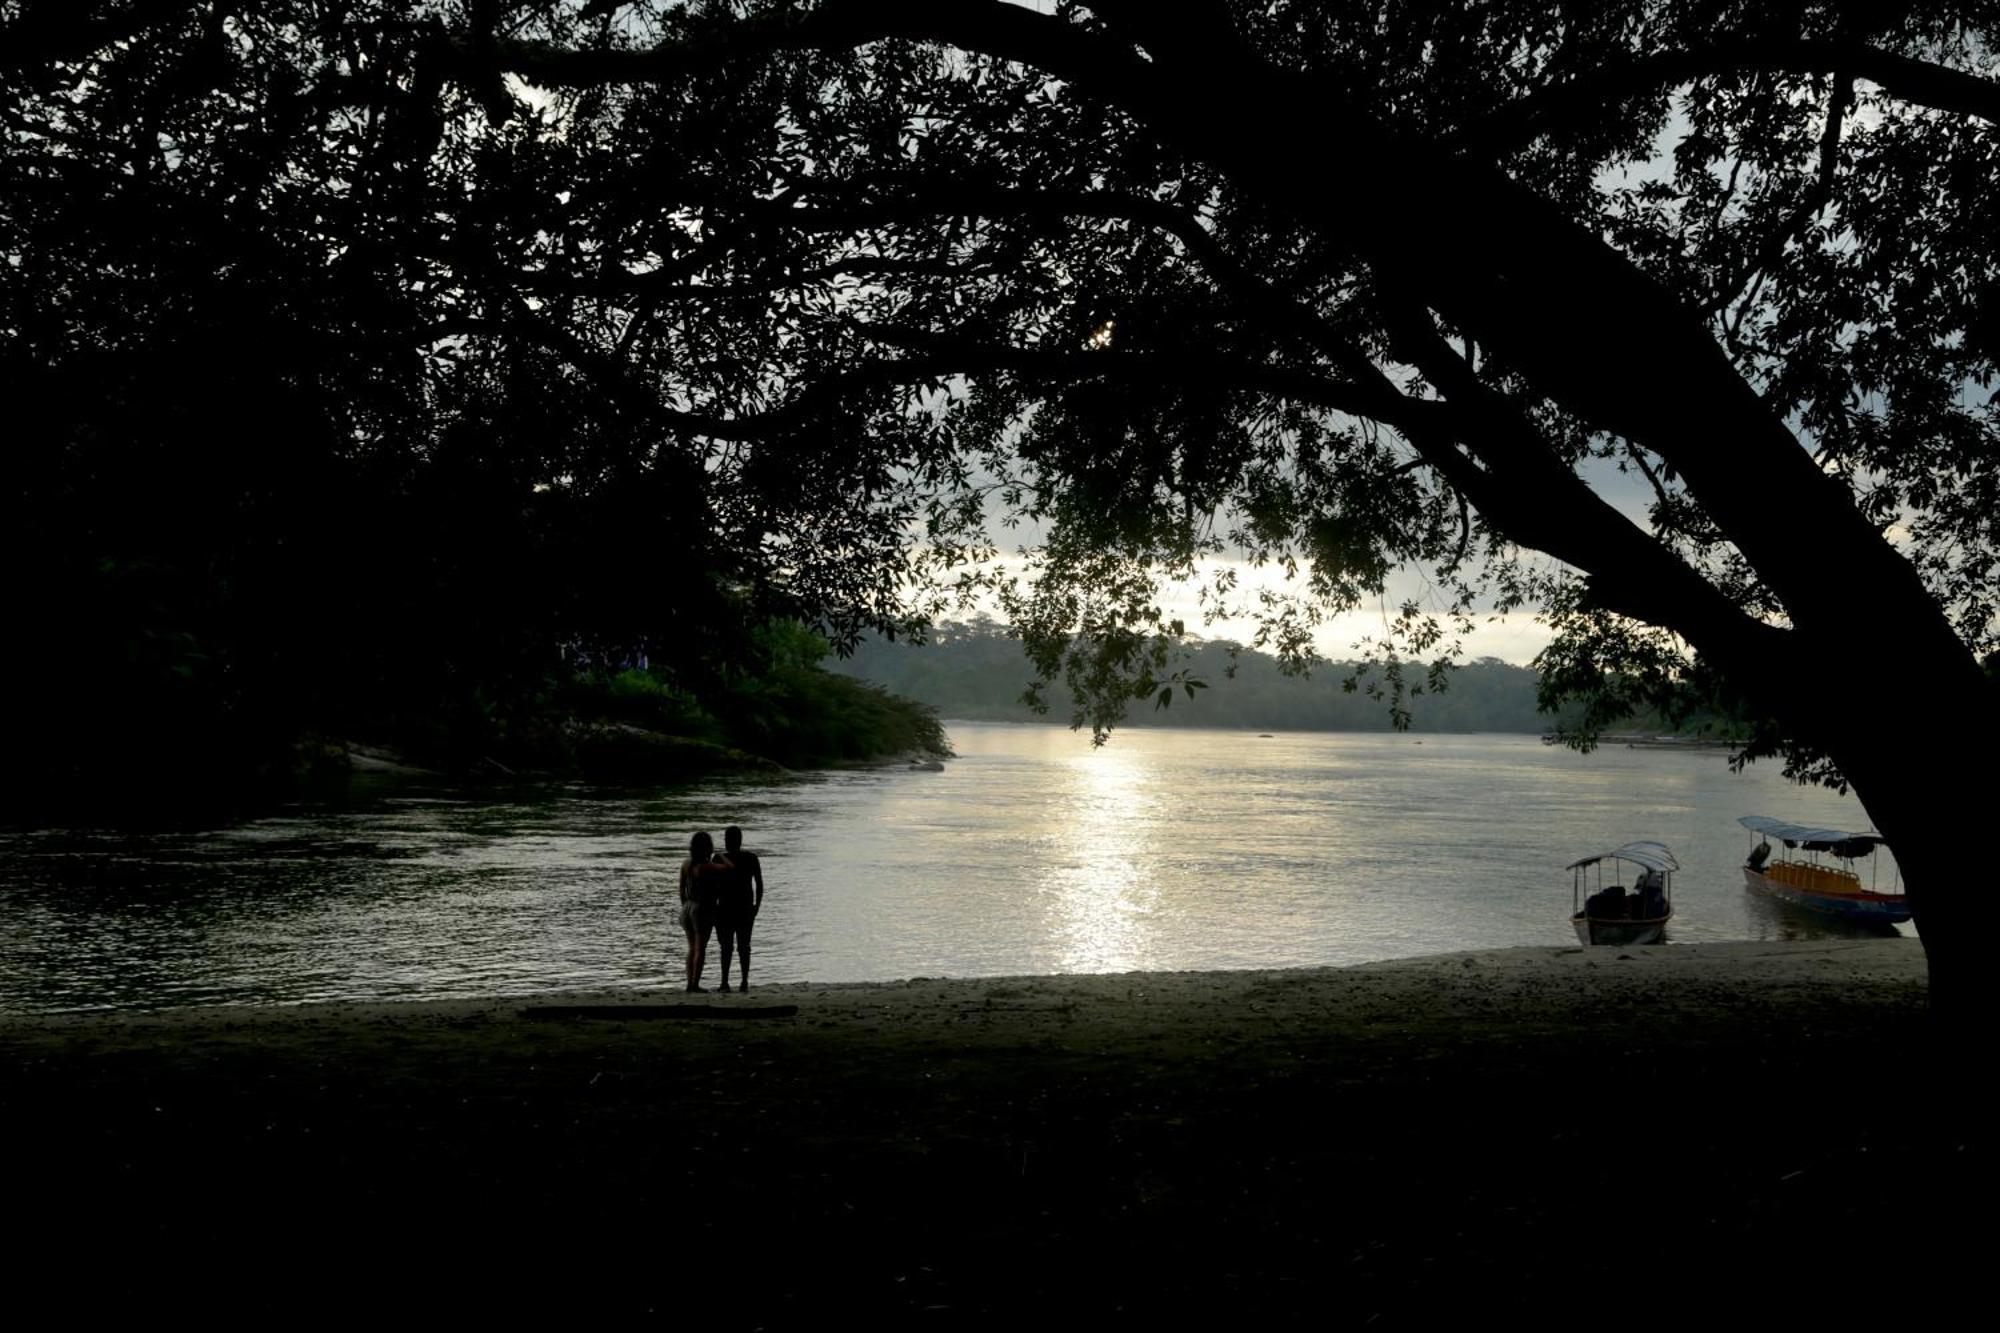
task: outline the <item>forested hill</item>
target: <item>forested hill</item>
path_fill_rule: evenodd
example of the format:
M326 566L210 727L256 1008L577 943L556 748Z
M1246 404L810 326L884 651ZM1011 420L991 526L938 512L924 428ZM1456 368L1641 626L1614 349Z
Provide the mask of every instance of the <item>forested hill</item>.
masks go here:
M1307 677L1286 676L1272 656L1245 649L1236 657L1233 679L1229 644L1217 641L1196 646L1186 668L1208 686L1190 698L1177 691L1170 708L1157 709L1149 702L1135 702L1127 723L1251 729L1389 731L1389 710L1383 701L1341 688L1350 668L1337 664L1325 665ZM857 676L936 708L943 718L1068 722L1070 699L1058 684L1045 691L1050 711L1039 716L1020 700L1034 675L1019 643L994 626L945 625L924 646L866 639L849 659L826 661L828 668ZM1447 690L1412 699L1412 729L1421 732L1545 732L1554 720L1536 711L1536 672L1487 657L1454 670Z

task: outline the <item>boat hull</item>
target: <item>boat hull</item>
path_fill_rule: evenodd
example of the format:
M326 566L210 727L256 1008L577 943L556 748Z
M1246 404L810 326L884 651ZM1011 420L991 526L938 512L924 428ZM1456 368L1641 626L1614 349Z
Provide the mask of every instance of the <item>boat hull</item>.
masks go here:
M1607 945L1626 946L1662 943L1666 926L1672 914L1660 917L1636 920L1627 918L1591 918L1580 912L1572 916L1571 921L1580 942L1585 945Z
M1882 894L1865 891L1835 893L1818 891L1786 883L1745 866L1744 873L1747 887L1783 902L1814 912L1852 920L1895 924L1911 920L1911 913L1906 896L1898 894Z

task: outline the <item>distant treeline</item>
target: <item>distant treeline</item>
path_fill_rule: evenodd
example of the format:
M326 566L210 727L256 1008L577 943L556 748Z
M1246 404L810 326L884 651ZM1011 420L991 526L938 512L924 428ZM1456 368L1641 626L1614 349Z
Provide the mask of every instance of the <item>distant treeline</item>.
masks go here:
M1189 659L1175 664L1208 686L1190 697L1177 692L1170 707L1156 709L1150 701L1135 701L1126 723L1253 729L1384 731L1391 729L1389 707L1360 688L1350 692L1342 687L1353 668L1329 663L1304 677L1284 674L1275 657L1218 640L1192 646ZM945 718L1006 721L1070 720L1070 698L1059 682L1043 690L1049 712L1039 715L1021 700L1034 675L1020 644L1000 626L985 623L941 625L926 645L865 639L851 656L827 665L929 705ZM1428 732L1545 732L1553 719L1537 711L1535 671L1485 657L1457 668L1443 693L1425 693L1412 702L1413 730Z
M1287 675L1273 656L1218 640L1194 645L1182 667L1207 686L1190 698L1178 691L1167 708L1136 700L1126 720L1130 725L1169 725L1267 730L1387 731L1392 726L1388 704L1367 694L1365 675L1358 689L1343 688L1355 668L1337 663L1323 665L1308 676ZM1021 700L1034 675L1020 644L995 623L942 624L925 645L865 639L850 657L826 664L933 707L942 717L972 720L1068 722L1070 698L1058 682L1042 691L1049 711L1039 715ZM1423 693L1409 702L1414 731L1547 733L1559 718L1537 710L1537 672L1488 657L1464 663L1451 673L1445 691ZM1629 725L1645 731L1675 730L1654 719L1634 718ZM1702 719L1681 730L1708 734L1717 730L1715 719Z

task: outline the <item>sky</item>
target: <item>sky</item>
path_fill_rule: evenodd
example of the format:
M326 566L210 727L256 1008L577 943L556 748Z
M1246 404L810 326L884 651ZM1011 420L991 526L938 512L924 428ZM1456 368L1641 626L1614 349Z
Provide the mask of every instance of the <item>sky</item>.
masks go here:
M1422 577L1414 571L1398 571L1391 579L1378 604L1327 618L1314 635L1316 651L1329 660L1350 660L1362 655L1358 646L1363 640L1381 638L1400 604L1409 598L1440 611L1443 604L1430 595ZM1552 638L1550 631L1527 610L1505 617L1479 617L1473 634L1463 641L1462 661L1491 656L1524 667ZM1204 621L1197 581L1166 584L1160 606L1166 617L1184 620L1192 637L1210 640L1226 639L1249 645L1257 633L1257 622L1249 617ZM1227 566L1238 575L1239 602L1253 602L1259 590L1299 592L1300 582L1286 583L1282 570L1272 566L1255 567L1242 560L1206 560L1201 568L1211 574ZM1001 571L1013 574L1025 569L1025 561L1011 554L994 563ZM996 620L1006 619L998 605L989 598L980 602L981 610Z
M1317 650L1332 661L1355 657L1355 645L1364 638L1379 637L1401 603L1408 598L1432 607L1436 602L1419 572L1403 569L1392 576L1379 604L1330 618L1314 635ZM1504 617L1478 616L1473 634L1463 641L1464 661L1490 656L1524 667L1552 640L1552 632L1528 609ZM1593 461L1578 469L1599 495L1643 530L1652 530L1646 509L1652 497L1649 485L1640 475L1619 472L1612 463ZM1200 624L1201 614L1194 585L1180 585L1171 590L1164 604L1170 615L1180 615L1191 627ZM1284 588L1283 570L1268 567L1260 569L1235 561L1242 590L1252 596L1258 587ZM1197 631L1206 638L1231 638L1246 642L1257 632L1254 620L1222 621Z
M1257 632L1256 620L1248 617L1205 621L1198 591L1223 567L1236 571L1239 603L1253 603L1259 590L1299 592L1300 582L1287 583L1281 568L1270 566L1257 567L1241 559L1219 558L1203 562L1203 577L1164 586L1161 607L1167 618L1180 618L1195 637L1251 643ZM1351 660L1361 655L1356 646L1364 640L1380 638L1402 602L1410 599L1439 612L1443 607L1418 570L1396 570L1378 603L1328 618L1313 634L1315 649L1328 660ZM1462 641L1462 661L1491 656L1524 667L1553 639L1552 631L1528 609L1507 616L1477 615L1473 632ZM1642 530L1651 531L1647 508L1653 497L1648 483L1636 473L1619 471L1613 462L1590 459L1578 470L1595 492ZM1002 528L1000 501L989 498L987 520L989 533L1003 554L994 564L1001 572L1019 575L1028 565L1021 552L1043 541L1044 529L1025 519L1015 529ZM987 597L979 609L996 620L1006 619L996 602Z

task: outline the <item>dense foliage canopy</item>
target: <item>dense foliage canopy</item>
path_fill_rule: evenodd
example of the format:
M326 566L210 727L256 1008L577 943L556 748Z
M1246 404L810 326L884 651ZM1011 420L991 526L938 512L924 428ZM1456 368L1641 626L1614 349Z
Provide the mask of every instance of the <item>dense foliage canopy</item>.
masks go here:
M1300 650L1311 611L1375 596L1398 561L1427 564L1452 606L1552 594L1579 674L1610 645L1666 682L1678 648L1604 612L1672 623L1636 584L1687 569L1761 623L1784 623L1788 602L1731 531L1745 505L1780 509L1808 472L1751 466L1710 482L1669 421L1696 328L1875 529L1892 529L1969 646L1992 647L1993 89L1981 6L1669 5L1211 4L1148 17L1145 6L820 4L288 3L12 7L9 16L10 351L49 381L28 397L74 416L78 384L151 378L111 395L164 436L176 393L225 419L187 429L191 470L304 472L297 455L370 458L364 503L423 462L419 515L478 513L478 490L527 491L508 521L594 535L590 579L549 550L505 573L596 600L575 622L633 640L655 632L599 543L682 542L703 567L755 574L840 626L896 621L907 524L927 518L932 555L963 555L996 490L1051 531L1028 623L1044 653L1078 627L1126 652L1152 604L1150 577L1228 548L1305 563L1315 600L1272 609L1274 642ZM1655 487L1647 525L1622 524L1573 479L1630 467ZM1526 545L1591 573L1594 596L1510 561ZM1685 329L1653 329L1628 300L1668 301ZM253 421L321 440L259 451ZM1569 288L1603 303L1597 327L1576 322ZM162 516L157 478L118 469ZM1649 536L1677 560L1618 548Z
M722 495L712 447L659 423L654 406L609 384L565 306L536 298L528 271L581 242L558 215L599 168L546 117L491 118L432 61L448 12L404 5L0 5L0 353L11 461L0 517L14 639L4 667L18 722L13 776L31 795L63 777L89 785L177 773L196 786L309 762L317 736L389 734L445 751L485 753L574 676L643 661L723 715L785 670L758 629L799 610L833 625L900 626L897 530L847 526L804 485ZM780 571L759 550L770 528L795 531Z

